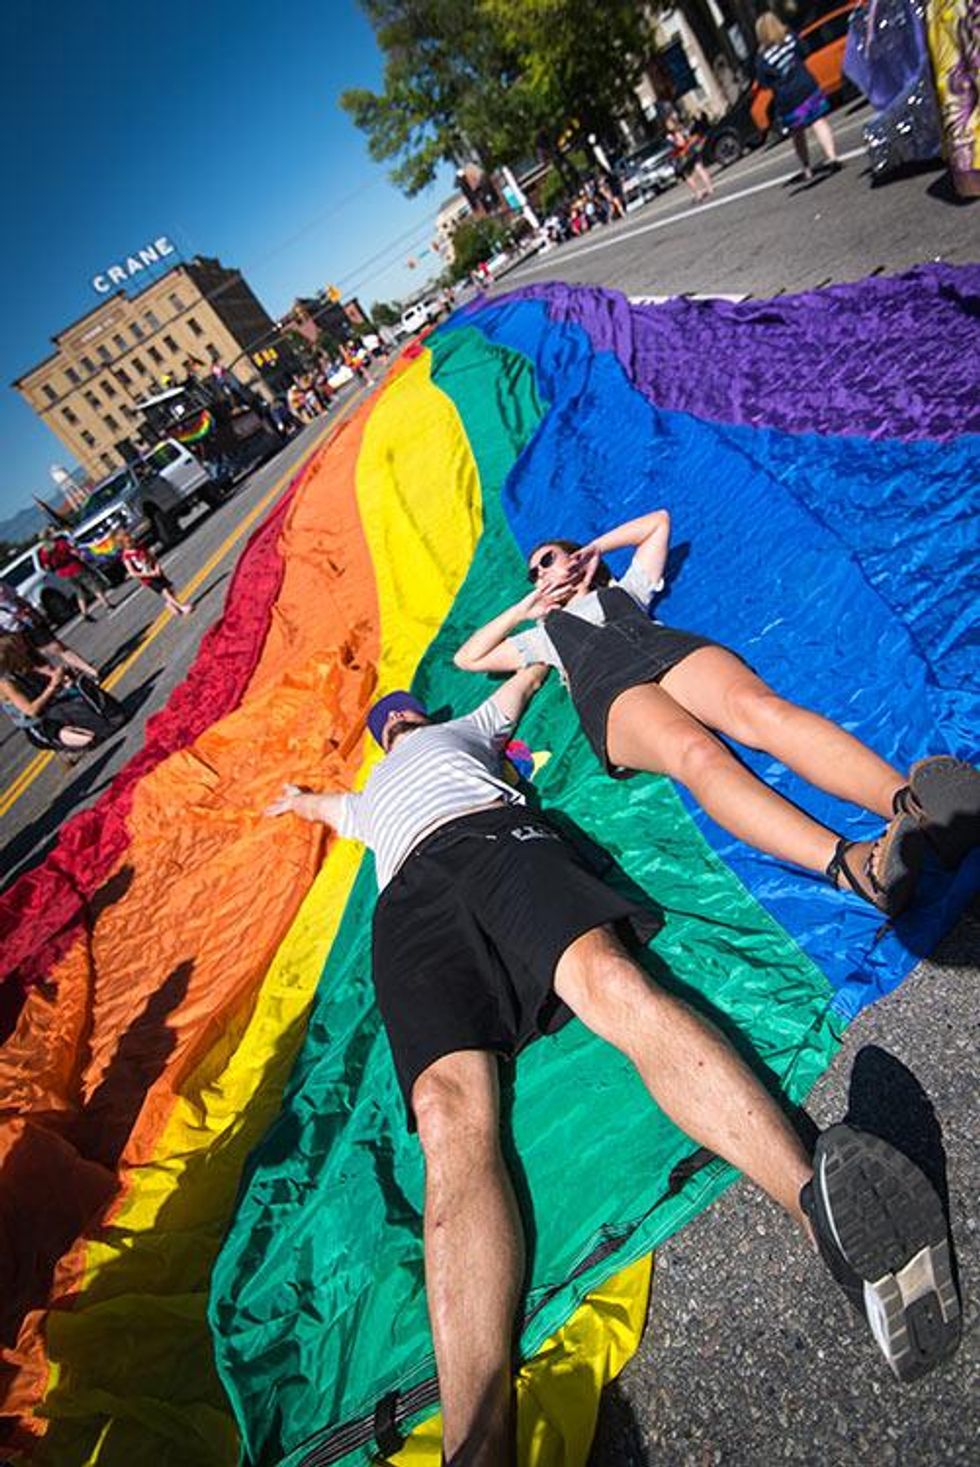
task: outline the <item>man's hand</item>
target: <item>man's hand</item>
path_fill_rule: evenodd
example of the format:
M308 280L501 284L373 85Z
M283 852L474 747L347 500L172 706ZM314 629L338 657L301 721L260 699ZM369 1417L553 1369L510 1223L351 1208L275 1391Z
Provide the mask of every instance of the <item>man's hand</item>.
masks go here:
M285 784L280 795L265 808L264 815L274 817L291 812L307 822L326 824L337 830L341 816L343 797L341 793L319 793L294 784Z
M285 784L281 794L264 809L263 814L267 816L277 816L295 811L295 805L296 797L301 796L305 793L299 786L292 784Z

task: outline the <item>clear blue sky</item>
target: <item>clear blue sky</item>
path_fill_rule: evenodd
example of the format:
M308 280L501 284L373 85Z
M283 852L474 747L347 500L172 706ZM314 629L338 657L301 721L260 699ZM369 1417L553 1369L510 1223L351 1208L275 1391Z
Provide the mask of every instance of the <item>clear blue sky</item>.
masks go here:
M4 214L0 367L0 520L52 490L48 465L68 462L66 451L8 384L50 353L52 335L99 302L90 282L93 274L163 233L187 255L207 254L240 268L266 308L276 316L298 295L334 282L364 303L406 295L439 267L438 257L426 249L438 204L454 187L448 167L430 192L409 201L388 182L388 167L370 161L365 140L338 107L338 96L346 86L380 87L382 61L371 30L354 0L331 0L328 5L251 4L217 0L139 6L114 0L52 6L7 0L2 18L3 77L1 99ZM418 255L419 269L407 269L409 255Z

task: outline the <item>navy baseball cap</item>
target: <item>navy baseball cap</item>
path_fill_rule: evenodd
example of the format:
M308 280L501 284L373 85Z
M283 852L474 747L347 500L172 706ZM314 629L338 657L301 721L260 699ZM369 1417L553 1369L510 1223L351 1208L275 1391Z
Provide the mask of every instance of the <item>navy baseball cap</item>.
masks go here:
M377 743L383 747L382 736L385 725L390 714L396 711L412 711L427 717L427 712L423 705L407 691L396 690L383 697L374 704L368 713L367 720L368 729Z

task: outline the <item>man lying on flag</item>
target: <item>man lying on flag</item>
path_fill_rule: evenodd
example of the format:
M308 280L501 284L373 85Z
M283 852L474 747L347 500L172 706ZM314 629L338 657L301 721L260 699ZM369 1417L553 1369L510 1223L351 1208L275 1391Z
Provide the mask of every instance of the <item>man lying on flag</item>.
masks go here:
M800 1224L868 1323L896 1377L914 1380L956 1349L962 1313L950 1265L950 1244L942 1204L925 1176L902 1154L875 1136L841 1123L820 1134L812 1159L780 1106L712 1024L647 977L624 943L651 935L648 911L603 883L545 818L528 810L524 796L504 778L500 759L513 729L548 670L537 664L515 673L471 714L440 724L407 692L392 692L373 706L367 724L385 755L361 793L316 793L288 784L266 814L295 814L365 843L374 851L380 893L373 921L373 978L411 1129L417 1128L426 1164L424 1236L427 1299L439 1380L446 1463L498 1467L515 1459L512 1339L524 1272L523 1228L500 1144L498 1062L574 1016L630 1058L657 1104L691 1138L745 1173Z

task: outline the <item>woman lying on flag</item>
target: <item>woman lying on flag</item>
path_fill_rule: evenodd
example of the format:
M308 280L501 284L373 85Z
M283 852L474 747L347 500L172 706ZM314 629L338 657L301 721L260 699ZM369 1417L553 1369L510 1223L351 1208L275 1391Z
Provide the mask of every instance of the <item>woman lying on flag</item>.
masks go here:
M907 778L849 732L828 719L779 696L736 653L702 635L670 627L650 618L649 607L663 588L670 538L670 514L659 508L605 532L585 546L558 537L538 544L527 557L530 593L475 632L455 654L456 666L473 672L504 673L542 661L559 669L594 751L611 777L624 778L641 771L665 774L682 783L710 817L736 837L774 857L826 875L836 887L847 887L891 917L912 901L925 837L948 867L956 866L980 839L980 771L945 754L918 761ZM850 841L829 830L757 777L727 746L725 738L771 755L815 787L882 817L888 824L875 840ZM626 547L637 547L622 579L614 580L602 556ZM529 630L516 630L527 619L536 623Z

